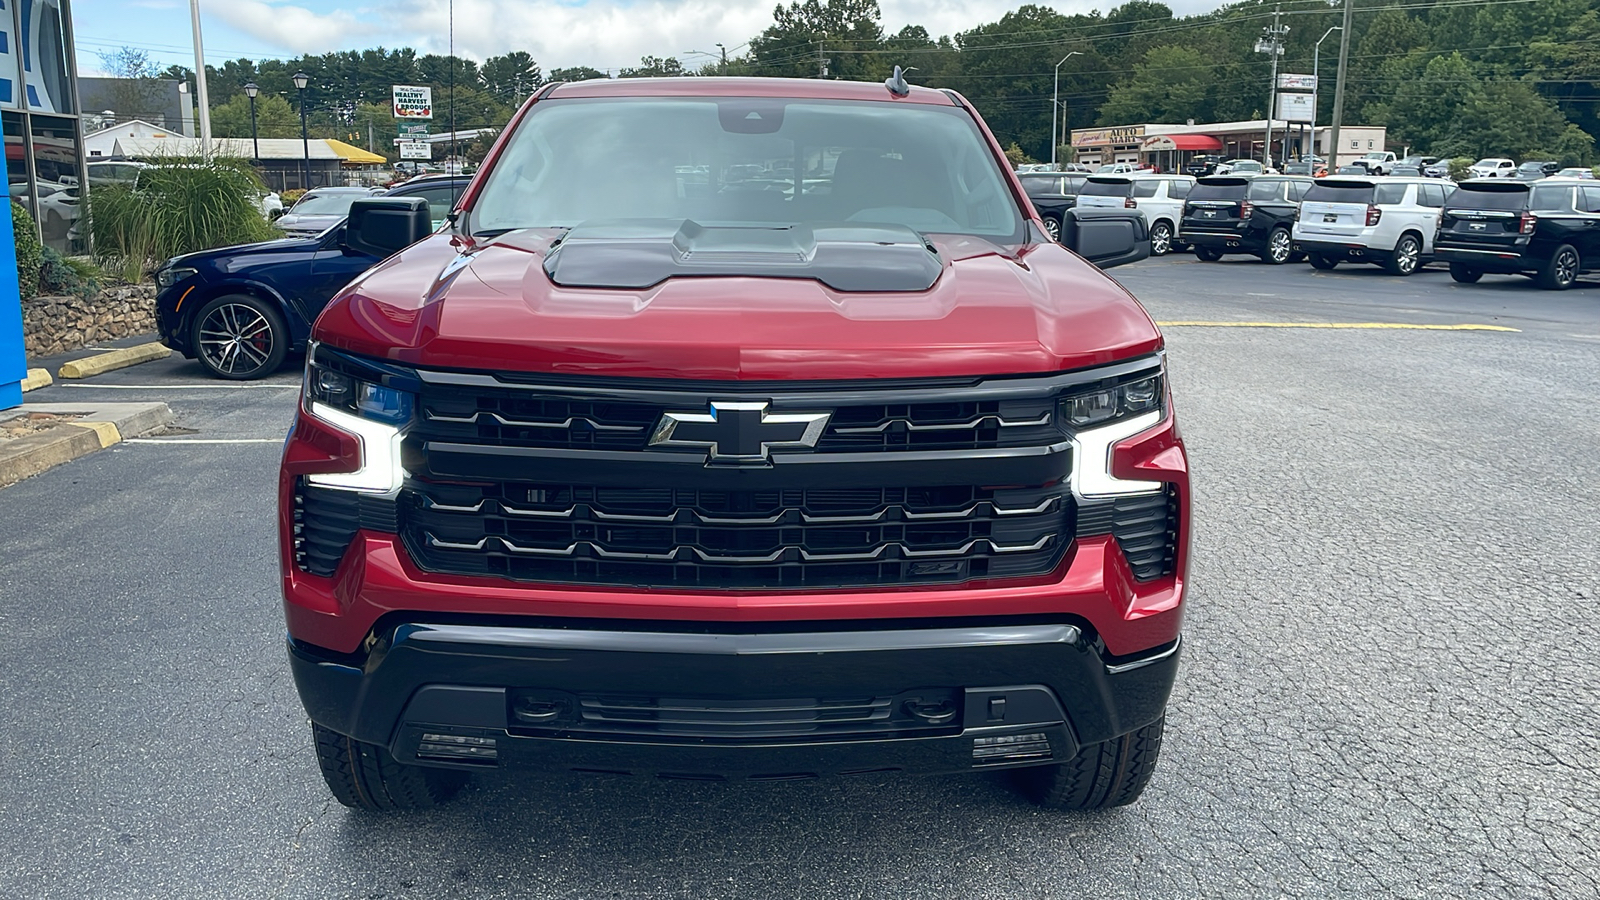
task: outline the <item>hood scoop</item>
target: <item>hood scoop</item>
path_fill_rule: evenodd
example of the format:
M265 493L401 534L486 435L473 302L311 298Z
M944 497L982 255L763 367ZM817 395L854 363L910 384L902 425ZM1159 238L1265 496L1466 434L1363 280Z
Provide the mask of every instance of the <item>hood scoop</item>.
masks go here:
M941 273L941 261L922 235L905 226L845 223L824 225L760 226L705 226L691 220L618 220L587 222L572 228L546 257L544 270L555 285L577 288L645 289L675 277L743 277L813 279L839 292L922 292L931 288Z

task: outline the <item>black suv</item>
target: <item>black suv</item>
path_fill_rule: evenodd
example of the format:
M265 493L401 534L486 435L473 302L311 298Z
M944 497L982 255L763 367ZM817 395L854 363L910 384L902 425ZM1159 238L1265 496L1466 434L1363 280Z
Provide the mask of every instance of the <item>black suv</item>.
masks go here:
M1543 289L1565 290L1582 274L1600 267L1600 184L1589 180L1552 178L1534 182L1494 179L1473 180L1462 183L1445 204L1435 245L1435 258L1448 263L1452 278L1459 283L1476 283L1484 273L1524 274L1533 277Z
M1222 175L1203 178L1196 183L1185 203L1180 234L1193 246L1195 254L1202 261L1217 261L1226 253L1246 253L1256 255L1269 264L1277 265L1303 258L1304 254L1293 249L1292 228L1300 201L1315 182L1309 177L1283 176L1243 176Z
M1184 167L1183 172L1197 178L1212 175L1216 170L1218 165L1223 161L1222 157L1213 155L1196 155Z
M1076 205L1077 195L1089 177L1085 174L1043 173L1020 174L1019 178L1027 195L1040 215L1051 238L1059 242L1066 212Z

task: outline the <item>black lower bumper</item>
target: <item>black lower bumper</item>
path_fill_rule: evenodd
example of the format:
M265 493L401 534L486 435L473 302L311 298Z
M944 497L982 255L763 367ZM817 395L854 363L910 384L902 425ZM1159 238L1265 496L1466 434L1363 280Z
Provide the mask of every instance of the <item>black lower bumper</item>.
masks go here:
M600 770L671 777L775 779L884 771L931 773L1044 764L1070 758L1082 744L1107 740L1153 722L1164 710L1179 659L1176 643L1132 659L1107 660L1080 628L1065 623L738 634L406 622L377 635L364 659L334 657L291 639L288 652L299 693L312 720L332 730L387 747L402 763L470 767L528 764L548 769Z
M1229 233L1194 231L1184 228L1183 238L1194 246L1232 253L1257 253L1264 252L1266 245L1265 237L1247 232Z
M1502 250L1476 249L1436 246L1435 258L1441 262L1458 264L1486 272L1513 274L1538 271L1542 262L1522 254L1519 247Z

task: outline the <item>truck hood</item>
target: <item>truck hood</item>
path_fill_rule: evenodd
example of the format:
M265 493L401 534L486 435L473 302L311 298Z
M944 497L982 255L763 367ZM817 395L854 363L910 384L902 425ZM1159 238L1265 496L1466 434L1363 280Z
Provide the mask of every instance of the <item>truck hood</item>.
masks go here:
M559 286L546 271L546 260L564 231L533 228L475 241L440 233L430 236L357 278L332 301L315 323L314 339L351 352L425 367L599 376L707 380L813 380L969 376L1064 371L1112 362L1160 350L1163 338L1140 304L1115 281L1057 244L1002 246L967 236L929 236L940 267L930 289L906 292L841 292L813 279L732 275L672 277L644 289Z

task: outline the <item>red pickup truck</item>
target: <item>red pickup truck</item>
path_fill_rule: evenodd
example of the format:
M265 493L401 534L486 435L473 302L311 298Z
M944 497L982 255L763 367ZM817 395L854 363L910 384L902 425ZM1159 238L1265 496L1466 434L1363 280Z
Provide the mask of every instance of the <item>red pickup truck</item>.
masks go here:
M281 563L291 665L328 785L343 804L375 810L427 806L447 798L471 773L516 766L674 778L767 780L890 772L945 773L1011 769L1041 803L1077 809L1131 803L1152 774L1177 663L1189 541L1189 475L1165 374L1162 336L1139 302L1098 268L1149 254L1142 222L1119 211L1073 213L1054 243L980 117L958 93L904 85L698 77L547 85L525 104L494 147L445 228L431 235L425 204L404 198L357 201L344 240L388 260L347 285L314 323L301 406L284 452L280 482Z

